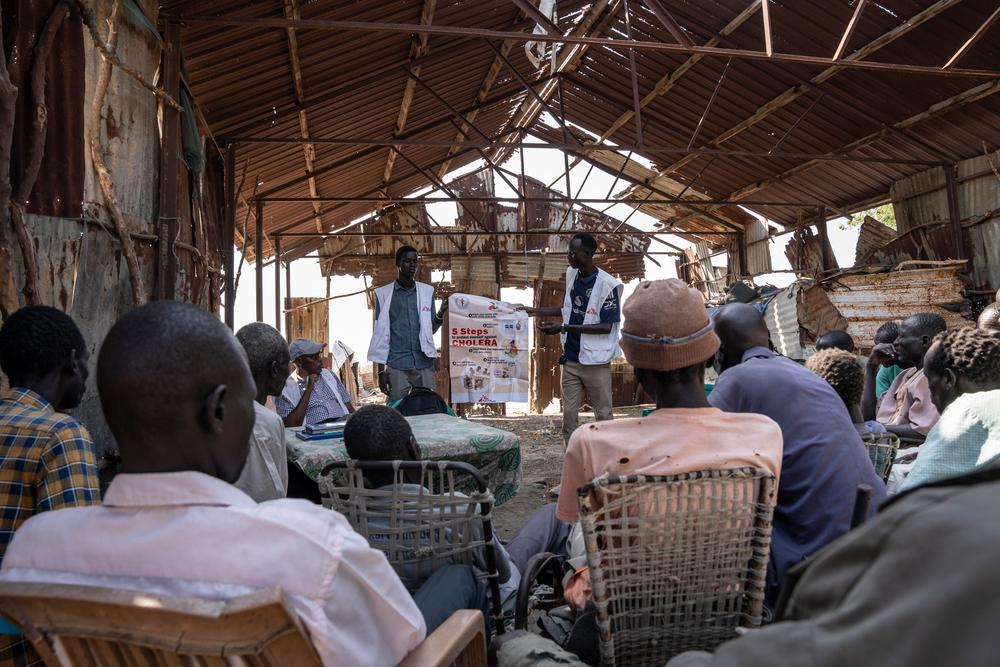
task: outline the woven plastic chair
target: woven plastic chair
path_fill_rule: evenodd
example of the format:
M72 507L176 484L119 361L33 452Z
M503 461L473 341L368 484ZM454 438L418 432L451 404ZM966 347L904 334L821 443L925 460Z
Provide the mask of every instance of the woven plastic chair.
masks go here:
M492 613L496 633L503 633L502 612L494 537L491 519L493 497L478 469L464 462L428 461L363 461L349 460L331 463L321 471L321 488L327 489L323 503L344 515L355 531L364 536L372 547L381 550L408 590L415 591L439 568L448 564L474 565L486 580L491 593ZM380 488L370 488L365 482L365 472L392 472L393 484ZM475 491L467 495L458 489L468 489L470 480Z
M670 657L687 650L710 650L736 635L736 626L754 627L760 624L770 543L775 486L774 476L764 469L742 468L693 472L674 476L600 477L579 489L581 516L597 619L602 664L608 667L619 665L661 667Z
M900 439L895 433L872 433L861 436L877 474L878 474L884 482L888 481L893 464L900 445Z

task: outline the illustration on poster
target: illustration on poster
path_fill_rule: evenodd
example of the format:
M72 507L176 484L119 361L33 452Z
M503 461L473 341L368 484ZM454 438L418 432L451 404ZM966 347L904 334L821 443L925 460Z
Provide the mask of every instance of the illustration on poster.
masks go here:
M522 402L528 401L528 336L527 315L510 304L469 294L453 294L449 304L450 318L448 336L452 398L454 402L487 403Z

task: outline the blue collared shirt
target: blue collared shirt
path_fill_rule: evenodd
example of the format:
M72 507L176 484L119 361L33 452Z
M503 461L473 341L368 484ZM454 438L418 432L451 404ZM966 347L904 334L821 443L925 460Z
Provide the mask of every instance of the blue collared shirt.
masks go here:
M843 401L827 382L798 363L762 347L756 347L746 351L740 364L723 372L708 399L713 406L728 412L748 412L766 415L780 425L784 441L781 476L774 516L772 541L767 583L767 599L773 605L781 582L789 568L849 531L858 484L866 483L873 488L873 508L877 508L886 498L885 485L877 475Z
M389 321L390 331L389 352L386 365L397 370L417 370L431 368L434 364L434 360L426 355L421 348L419 339L420 329L418 300L416 284L411 288L404 288L395 280L392 300L389 307ZM433 298L431 307L434 332L442 323L438 318ZM375 320L379 317L380 307L376 300Z

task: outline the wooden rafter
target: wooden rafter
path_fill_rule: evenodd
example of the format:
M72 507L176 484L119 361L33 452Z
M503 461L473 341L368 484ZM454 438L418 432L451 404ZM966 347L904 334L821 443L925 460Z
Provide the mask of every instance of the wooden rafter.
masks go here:
M639 107L644 109L659 97L669 92L680 79L705 57L703 54L693 54L674 70L664 75L640 101ZM760 0L755 0L752 4L731 21L715 36L707 42L704 46L714 47L745 23L757 10L760 4ZM601 136L595 143L603 143L622 127L634 118L634 110L630 108L622 113ZM581 158L577 157L572 166L576 166Z
M593 36L602 34L609 26L613 18L623 6L622 0L597 0L579 20L576 27L570 34L574 36ZM534 125L543 110L543 106L532 96L528 96L505 126L504 131L520 128L524 130ZM585 44L573 44L559 51L556 68L556 72L560 74L575 71L590 46ZM558 89L558 79L547 83L538 94L546 103L554 96ZM504 148L494 153L492 161L497 164L501 164L511 155L511 149Z
M775 112L789 105L813 89L815 85L824 83L845 68L840 65L833 65L818 74L807 82L790 88L780 95L761 106L753 115L718 135L705 145L708 147L715 147L752 127ZM940 0L913 17L847 56L844 60L862 60L932 19L962 1L960 0ZM696 159L697 155L689 155L664 168L659 174L669 175Z
M678 43L687 46L692 46L693 42L673 16L664 6L659 0L644 0L644 4L652 11L663 25L671 34Z
M771 27L769 4L769 0L763 0L761 5L763 24L765 48L765 52L769 58L773 55L773 51Z
M839 60L851 38L856 27L861 14L868 0L857 0L857 4L850 20L847 25L836 50L832 58L834 61Z
M558 35L562 34L558 27L552 22L550 18L541 13L539 9L529 0L511 0L514 5L521 9L524 14L534 21L547 33L551 35Z
M943 67L943 69L949 69L955 65L971 48L993 25L1000 17L1000 7L997 7L990 16L956 52Z
M407 67L414 76L407 78L401 103L392 137L398 137L404 131L412 103L417 83L415 77L419 77L421 70L421 64L414 64ZM411 35L409 58L411 63L427 54L429 50L429 33L424 33ZM390 180L398 151L390 149L388 155L382 178L383 193ZM436 6L436 0L425 0L420 22L421 25L432 25Z
M1000 81L992 81L980 85L933 105L925 111L888 126L839 148L830 154L846 154L868 146L884 138L891 133L905 130L927 120L940 116L1000 92ZM776 175L753 183L733 192L727 198L733 200L741 200L770 186L802 173L823 163L823 161L814 159L796 166Z
M306 98L304 88L298 48L296 32L291 28L286 28L286 34L293 82L296 99L299 104L298 115L300 136L307 141L310 137L308 114L302 103ZM316 179L313 174L316 157L315 145L308 142L303 142L302 147L309 192L312 197L320 197ZM301 18L298 0L282 0L284 14L286 18L297 20ZM316 231L323 231L321 203L315 201L312 205ZM254 258L259 262L263 258Z

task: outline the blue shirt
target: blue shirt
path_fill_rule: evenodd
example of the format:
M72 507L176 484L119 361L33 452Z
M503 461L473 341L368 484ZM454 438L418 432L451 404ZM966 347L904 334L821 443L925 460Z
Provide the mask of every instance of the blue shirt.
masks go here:
M885 485L878 476L843 401L827 382L801 365L760 346L746 351L741 364L722 372L708 400L712 405L727 412L750 412L768 416L781 427L784 443L781 475L774 514L772 539L767 581L767 601L773 605L782 580L789 568L849 531L857 487L864 482L873 488L873 508L877 508L886 498Z
M565 324L574 325L583 325L587 307L599 272L595 270L590 276L584 277L578 272L571 290L570 298L571 302L571 311L569 321ZM620 300L617 287L608 296L601 308L600 315L600 323L618 323L621 319ZM560 363L563 364L567 361L579 362L580 344L580 334L567 332Z
M431 368L435 361L426 355L421 348L419 336L420 332L418 299L416 285L410 288L403 288L397 280L394 284L393 296L389 308L389 323L390 331L389 352L386 365L397 370L417 370ZM434 332L440 325L441 321L437 317L437 311L432 298L431 307ZM380 304L376 301L375 320L380 316Z
M1000 456L1000 390L965 393L955 399L945 410L936 424L930 430L908 475L899 487L899 492L950 477L966 474L982 468L995 466Z

